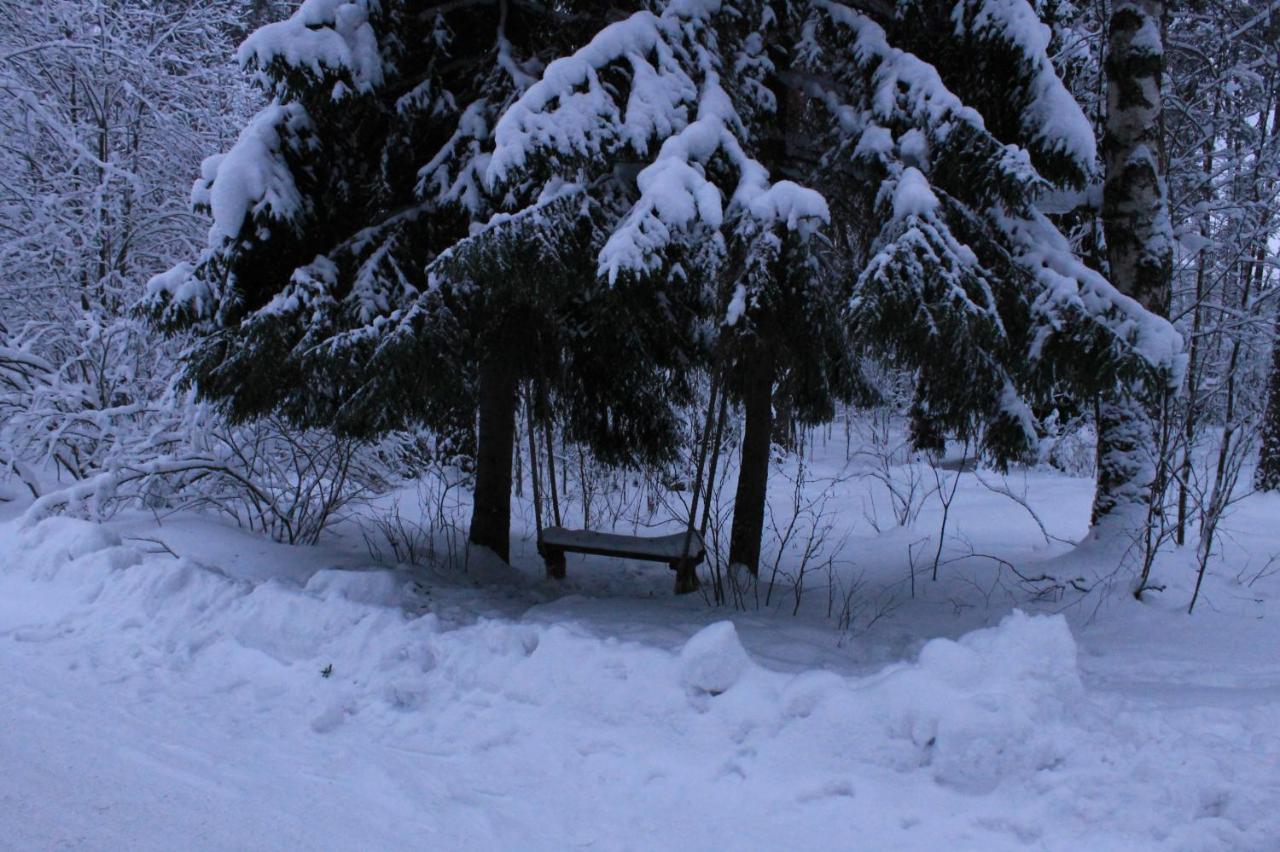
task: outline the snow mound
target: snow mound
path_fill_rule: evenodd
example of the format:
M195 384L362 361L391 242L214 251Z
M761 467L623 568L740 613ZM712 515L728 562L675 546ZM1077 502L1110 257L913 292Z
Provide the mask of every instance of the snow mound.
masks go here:
M328 733L363 711L413 710L452 702L479 688L566 718L608 716L644 727L655 721L691 714L705 717L766 753L774 749L781 764L825 741L831 766L869 764L897 771L923 770L936 782L971 794L991 791L1009 778L1024 778L1064 760L1072 706L1082 699L1074 642L1063 618L1013 614L996 626L956 640L936 639L923 646L917 662L893 666L870 678L854 679L816 671L793 675L763 669L748 656L731 621L714 622L698 631L675 653L602 640L565 627L490 621L442 633L434 617L412 618L405 613L404 578L390 571L320 570L303 586L273 580L256 584L234 580L185 558L145 557L101 526L67 518L52 518L17 533L8 561L29 579L54 579L69 586L75 600L92 607L71 610L58 618L59 628L102 639L101 664L131 667L140 652L161 669L203 671L211 684L302 673L309 683L325 666L341 675L346 688L337 696L307 696L299 709L311 731ZM106 640L124 629L133 632L135 647L127 651ZM471 570L487 577L490 562L477 550ZM617 670L631 672L618 682Z
M1083 697L1076 662L1076 646L1062 617L1036 617L1013 613L996 626L956 640L935 639L924 646L916 663L897 665L865 680L850 680L825 672L804 672L783 687L779 697L782 724L778 738L802 749L800 740L825 730L836 755L852 763L870 764L901 772L925 771L937 784L968 794L989 793L1009 780L1021 783L1066 759L1073 708Z
M120 568L137 562L142 558L136 550L124 547L120 537L101 525L68 517L57 516L48 519L32 527L17 531L11 553L6 561L20 562L26 570L37 579L52 580L65 571L75 571L97 561L105 551L111 567Z
M146 556L98 524L55 516L26 529L10 524L0 527L0 579L10 581L43 581L54 587L42 596L48 602L74 601L76 607L53 606L38 615L53 621L60 631L96 638L95 655L100 666L136 669L138 663L171 670L207 669L211 684L245 678L245 670L264 677L264 660L286 668L298 663L341 663L347 672L381 671L389 658L399 659L405 643L436 629L435 618L408 619L399 605L401 583L393 572L318 571L305 587L274 580L256 584L234 579L186 557ZM132 637L127 647L111 639L124 633Z
M923 646L917 665L885 681L890 731L910 737L938 781L969 792L989 792L1007 778L1030 775L1058 765L1066 756L1071 707L1083 697L1076 661L1076 645L1062 617L1032 617L1016 611L993 628L972 633L956 642L938 638Z
M689 689L717 695L726 692L737 683L744 673L754 665L741 643L734 625L729 621L721 621L705 627L688 640L679 654L681 684Z
M402 605L403 601L401 592L405 582L390 571L356 571L332 569L325 569L315 573L305 585L305 590L324 600L339 598L347 601L385 607Z
M818 670L780 673L755 663L730 621L712 622L675 649L599 636L578 624L483 619L446 631L435 616L411 614L401 573L320 570L306 584L240 581L188 559L141 553L100 525L54 517L29 528L0 524L0 677L22 672L13 661L60 660L41 669L40 694L62 691L87 707L128 707L141 727L158 726L180 750L165 753L140 740L161 764L175 754L200 755L200 781L261 788L243 802L276 818L304 812L337 830L334 846L373 836L392 846L416 825L431 825L439 848L562 848L567 836L579 845L616 846L615 826L653 846L715 847L747 812L752 847L825 846L839 829L855 825L880 848L938 848L967 837L967 848L1151 848L1154 839L1182 839L1205 849L1255 849L1277 823L1265 805L1276 785L1249 768L1195 758L1194 743L1138 714L1128 723L1082 689L1073 637L1063 617L1012 614L992 628L924 644L917 659L859 678ZM97 711L84 719L85 749L113 734ZM135 798L151 802L171 788L143 789L159 774L134 774ZM484 818L458 824L458 807L482 802ZM1150 777L1136 785L1126 755L1134 756ZM227 848L263 840L227 834ZM240 811L219 829L235 833ZM1250 771L1247 788L1229 773ZM338 800L341 825L327 815Z
M466 572L473 582L479 585L524 585L526 581L525 577L513 568L492 550L486 547L470 543L467 545L466 564Z

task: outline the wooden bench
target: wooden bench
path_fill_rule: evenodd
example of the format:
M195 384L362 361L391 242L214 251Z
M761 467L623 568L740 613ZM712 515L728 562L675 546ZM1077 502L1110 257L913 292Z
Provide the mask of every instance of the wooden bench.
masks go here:
M539 553L544 557L548 578L564 579L566 571L565 554L570 552L667 563L676 573L675 594L681 594L696 591L698 587L696 568L705 558L705 545L700 534L682 532L670 535L653 537L632 536L586 530L573 530L560 527L550 527L542 530L539 542Z

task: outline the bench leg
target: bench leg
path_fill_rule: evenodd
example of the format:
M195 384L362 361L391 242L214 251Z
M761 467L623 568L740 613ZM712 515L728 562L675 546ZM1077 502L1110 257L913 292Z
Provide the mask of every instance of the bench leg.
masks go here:
M671 567L675 570L676 574L674 593L678 595L696 592L699 588L699 582L696 569L697 563L688 560L671 563Z
M546 575L548 579L563 580L566 576L566 560L564 552L559 550L548 550L544 555L544 559L546 570Z

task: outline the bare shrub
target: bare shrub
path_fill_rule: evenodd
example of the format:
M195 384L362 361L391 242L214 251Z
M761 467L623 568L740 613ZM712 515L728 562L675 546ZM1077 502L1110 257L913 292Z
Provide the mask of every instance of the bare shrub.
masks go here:
M802 452L797 454L794 473L782 468L779 473L790 485L788 502L783 510L776 509L772 501L767 506L766 528L770 532L775 548L767 584L764 605L769 606L778 581L784 581L790 588L793 614L798 613L809 575L816 570L825 571L829 577L834 573L837 556L847 542L848 534L837 534L838 511L832 497L841 484L847 481L847 476L819 480L813 477Z
M852 459L860 465L862 474L879 482L886 492L893 525L900 527L909 526L915 522L930 492L922 470L913 462L915 454L905 433L896 427L898 418L892 408L880 407L871 410L855 420L851 430L858 436L858 448L852 454ZM876 532L882 532L886 524L880 517L876 501L864 502L863 516Z
M245 425L229 425L202 406L190 406L182 414L204 423L197 441L171 442L167 453L138 454L110 465L107 469L38 499L27 511L28 522L59 511L104 518L130 502L158 512L194 509L210 510L228 516L239 525L268 534L276 541L292 544L314 544L325 529L348 515L354 507L390 486L383 455L368 444L312 430L296 430L273 418Z
M405 564L420 567L435 565L455 566L465 551L464 500L462 496L463 477L446 465L435 465L425 471L416 482L417 519L406 517L398 501L393 503L389 508L361 521L361 532L372 559L383 564Z

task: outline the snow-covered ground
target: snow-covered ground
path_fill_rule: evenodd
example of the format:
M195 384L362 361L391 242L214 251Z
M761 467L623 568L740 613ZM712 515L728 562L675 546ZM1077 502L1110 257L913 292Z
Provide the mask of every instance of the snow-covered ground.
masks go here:
M349 534L315 548L288 548L210 520L122 515L102 525L60 516L24 526L19 501L3 505L0 549L0 848L27 849L569 849L1104 849L1275 850L1280 839L1280 576L1250 580L1280 548L1280 499L1251 496L1231 518L1232 535L1194 616L1184 614L1192 578L1187 557L1174 553L1159 566L1168 590L1142 605L1121 592L1033 601L996 556L1028 575L1038 573L1084 532L1091 483L1037 471L1008 480L1031 500L1049 537L1019 505L963 474L949 523L953 533L937 583L918 565L941 516L932 499L910 529L870 529L868 505L888 513L883 488L868 478L830 484L832 515L844 542L833 570L842 595L858 577L857 607L846 630L828 613L827 575L810 576L798 616L789 590L746 612L672 595L663 566L572 558L564 585L543 582L527 536L516 546L516 573L474 564L468 576L374 568ZM916 596L909 593L909 551L917 561ZM1071 556L1073 570L1090 571L1087 554Z

